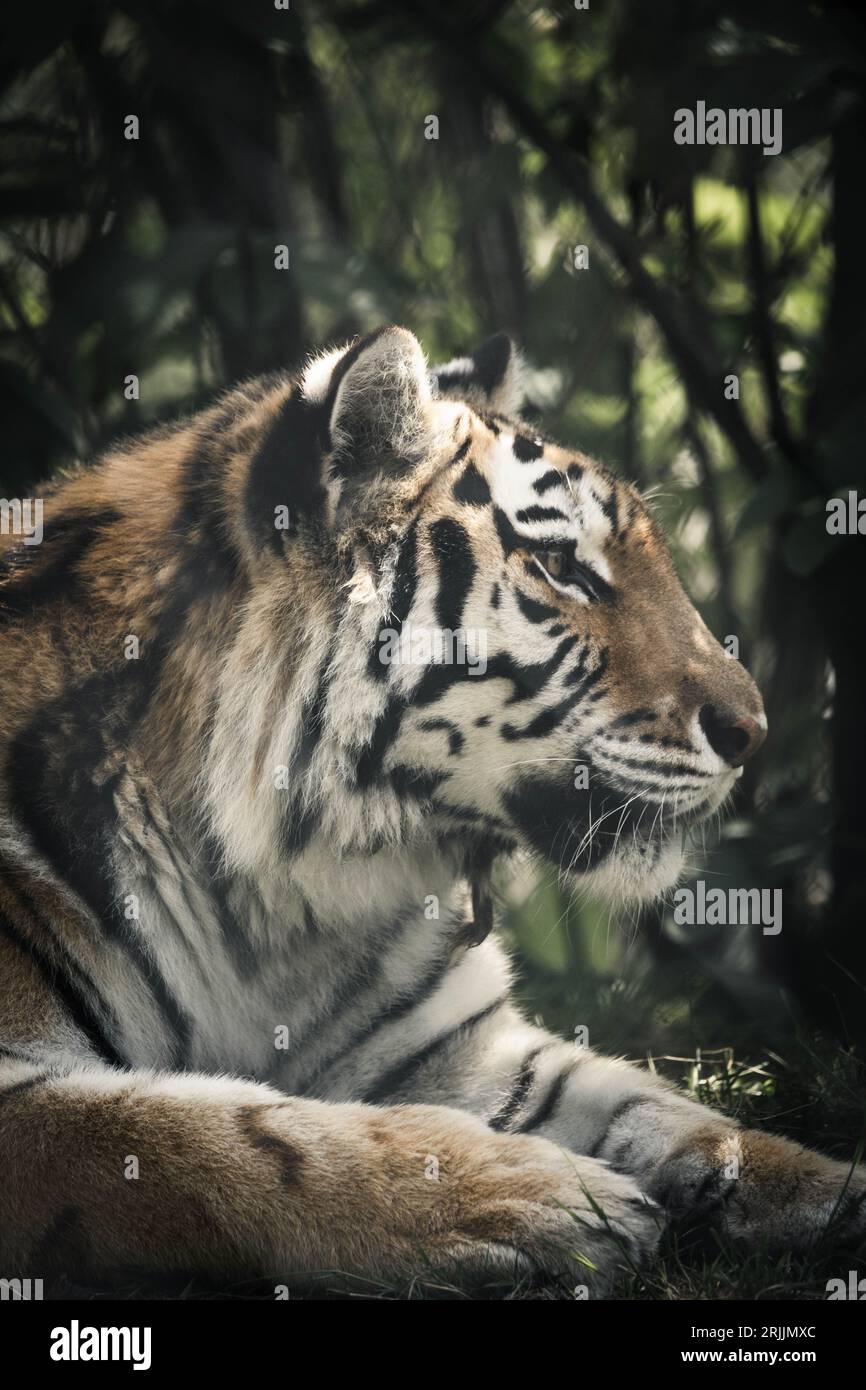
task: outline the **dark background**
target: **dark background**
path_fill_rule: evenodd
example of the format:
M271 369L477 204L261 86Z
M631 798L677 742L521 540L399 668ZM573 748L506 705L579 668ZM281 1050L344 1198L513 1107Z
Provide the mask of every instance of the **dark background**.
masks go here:
M673 927L669 905L634 919L562 893L553 875L523 873L507 885L506 929L515 946L528 1008L566 1034L585 1024L592 1044L652 1060L702 1096L850 1156L863 1127L863 1083L856 1056L865 1039L863 536L827 536L826 499L853 488L866 497L866 293L866 29L854 6L757 0L592 0L587 12L562 3L300 3L279 11L270 0L67 4L7 10L0 79L0 396L4 429L0 495L27 496L51 472L153 422L192 410L237 377L300 363L310 349L393 320L412 328L433 360L446 358L502 328L518 337L529 359L531 396L547 432L594 454L651 493L686 584L717 636L735 635L765 694L771 737L746 774L731 819L694 852L694 872L715 885L783 889L784 930ZM783 152L674 144L673 111L702 99L710 106L783 108ZM740 401L724 399L724 376L738 373ZM140 400L124 400L126 374L140 376ZM289 247L290 270L274 270L275 245ZM589 246L589 270L574 269L573 248ZM139 117L139 139L124 138L126 116ZM438 140L424 138L429 115L439 117Z

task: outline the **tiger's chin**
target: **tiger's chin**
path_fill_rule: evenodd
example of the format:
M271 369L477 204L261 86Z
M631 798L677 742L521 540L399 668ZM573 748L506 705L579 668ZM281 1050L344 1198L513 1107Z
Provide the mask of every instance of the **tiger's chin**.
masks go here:
M595 783L597 809L593 817L591 800L588 796L579 816L574 815L574 791L566 784L526 777L504 800L513 827L528 850L556 867L560 874L590 895L618 906L638 906L664 896L682 877L686 849L691 831L722 808L737 781L734 774L723 774L699 805L683 807L673 799L668 807L635 794L633 789Z
M601 863L584 874L576 875L578 883L592 896L618 906L639 906L656 900L673 888L683 875L685 856L684 836L678 835L652 842L632 840L618 848Z
M729 775L719 779L719 783L703 804L681 815L670 824L662 824L647 837L639 833L619 837L613 851L592 868L577 876L587 892L613 904L628 906L639 906L661 898L673 888L683 876L686 852L692 830L718 812L730 797L736 778Z

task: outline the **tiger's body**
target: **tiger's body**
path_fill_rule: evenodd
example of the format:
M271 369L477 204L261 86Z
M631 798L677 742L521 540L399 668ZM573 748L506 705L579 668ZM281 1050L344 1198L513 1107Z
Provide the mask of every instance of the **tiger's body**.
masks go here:
M415 339L390 328L312 362L302 375L247 383L189 422L156 432L59 481L46 495L43 544L30 548L4 537L0 612L0 1272L97 1276L122 1269L288 1277L326 1270L376 1279L539 1270L603 1288L618 1265L652 1250L665 1214L710 1212L729 1233L793 1248L808 1244L835 1218L853 1235L864 1230L862 1174L774 1137L743 1130L639 1069L566 1043L525 1021L509 998L509 961L490 929L489 871L497 856L528 848L604 895L640 902L672 885L681 866L681 831L720 806L766 726L751 678L716 645L677 583L662 537L635 492L591 461L541 439L519 421L519 359L503 338L429 376ZM484 662L383 660L383 630L484 634Z

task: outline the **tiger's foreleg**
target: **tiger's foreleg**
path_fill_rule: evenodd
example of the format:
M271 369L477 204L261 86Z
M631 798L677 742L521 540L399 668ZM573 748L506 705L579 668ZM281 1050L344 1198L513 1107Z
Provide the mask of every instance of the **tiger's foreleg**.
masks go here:
M232 1079L78 1067L65 1073L11 1060L0 1068L0 1267L8 1274L98 1276L123 1270L201 1272L223 1278L270 1277L279 1283L320 1271L379 1281L422 1278L434 1271L461 1280L539 1271L599 1286L624 1257L637 1262L658 1238L654 1212L630 1182L537 1138L498 1135L467 1113L429 1106L376 1107L288 1098L267 1086Z
M604 1163L630 1178L672 1217L710 1221L731 1236L785 1250L805 1249L829 1232L849 1240L866 1236L866 1168L839 1162L776 1135L742 1127L733 1119L699 1103L643 1068L564 1041L528 1022L505 1000L500 1007L445 1030L435 1044L402 1061L376 1090L379 1099L423 1101L463 1106L482 1116L495 1132L540 1136Z

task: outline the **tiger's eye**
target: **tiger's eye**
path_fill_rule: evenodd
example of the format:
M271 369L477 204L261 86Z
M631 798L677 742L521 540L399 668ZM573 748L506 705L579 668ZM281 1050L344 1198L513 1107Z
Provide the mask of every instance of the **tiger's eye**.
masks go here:
M565 571L566 565L566 560L565 551L558 549L552 549L541 552L541 561L544 567L552 578L557 579L561 577Z

